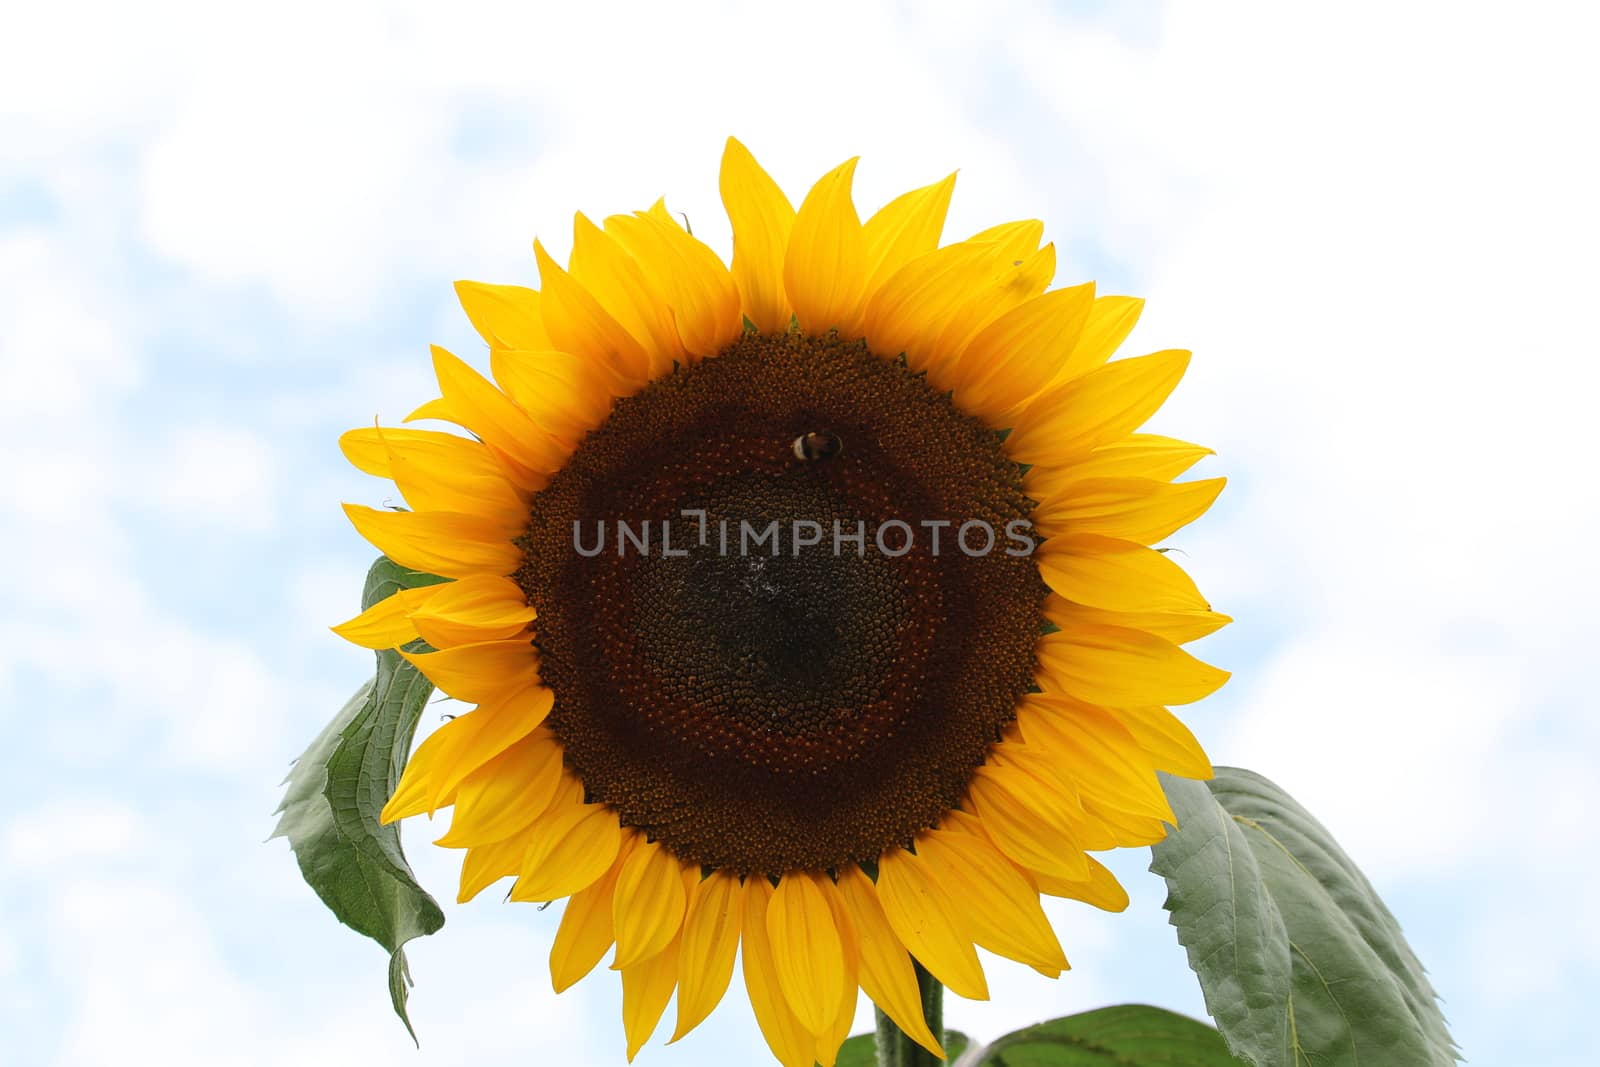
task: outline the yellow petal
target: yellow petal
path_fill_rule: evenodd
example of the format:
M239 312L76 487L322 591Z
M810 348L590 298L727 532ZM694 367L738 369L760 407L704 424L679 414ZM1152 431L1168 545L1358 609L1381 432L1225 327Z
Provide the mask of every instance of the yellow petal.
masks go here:
M430 777L430 793L427 810L435 810L466 776L530 733L542 723L553 705L554 693L543 686L531 685L495 699L451 720L429 737L441 737L442 748L437 757L437 769Z
M680 862L667 850L654 842L644 841L637 844L620 874L613 902L613 919L617 948L613 969L622 969L659 953L676 935L682 924L687 903Z
M1055 592L1075 602L1117 611L1207 611L1210 607L1190 577L1167 555L1136 543L1090 534L1070 534L1047 540L1035 554L1041 576Z
M598 880L576 893L568 901L550 953L550 969L554 991L559 994L573 985L589 973L614 943L614 930L612 921L613 895L618 875L626 858L620 851L618 857Z
M981 330L966 347L959 366L964 382L956 388L956 400L966 410L997 416L1013 410L1051 385L1081 334L1094 300L1094 284L1089 283L1038 295L1001 314Z
M523 832L489 844L469 848L463 861L457 903L467 903L485 888L502 878L514 875L518 872L526 848L529 834Z
M501 536L496 524L474 515L449 512L412 512L380 510L346 503L344 511L359 533L393 561L409 568L446 577L461 578L482 574L503 575L513 573L522 563L522 550Z
M1068 483L1092 478L1123 477L1170 481L1185 472L1205 456L1215 454L1209 448L1158 435L1134 434L1097 448L1087 455L1062 464L1034 465L1024 474L1024 486L1036 501L1056 494Z
M432 346L433 365L443 398L413 412L408 418L441 418L464 427L527 471L545 473L558 469L566 460L566 449L536 425L526 412L493 384L456 356L439 346Z
M930 382L938 389L955 389L992 370L980 362L968 363L964 354L976 336L1001 316L1042 293L1053 277L1056 265L1055 247L1050 244L1014 262L1003 263L998 271L967 293L959 306L949 318L934 341L928 357Z
M844 976L843 944L817 876L796 871L782 878L767 909L767 932L780 988L801 1024L815 1035L832 1024L838 1010L838 992Z
M802 330L818 336L835 327L846 337L859 336L866 275L865 246L861 223L851 200L851 186L857 159L852 158L821 178L808 193L797 212L784 261L784 286Z
M440 755L447 750L445 728L441 727L422 741L410 755L399 781L380 813L380 823L387 824L431 810L432 782L440 767Z
M1082 840L1070 809L1077 801L1062 794L1062 788L1053 779L1027 774L1020 768L992 760L976 771L968 787L972 809L982 822L989 837L1002 852L1024 867L1070 879L1086 877L1087 869Z
M1215 775L1210 760L1190 730L1164 706L1137 706L1120 708L1111 712L1151 758L1158 769L1192 779L1209 779Z
M969 242L941 248L907 262L870 295L864 314L864 333L871 349L879 355L891 359L903 353L912 371L929 371L937 339L961 307L967 295L988 278L997 253L994 244Z
M1041 220L1031 219L997 224L972 235L967 239L968 243L993 245L998 256L996 263L1013 263L1022 259L1039 248L1045 226Z
M741 924L742 961L744 981L758 1025L771 1051L784 1067L813 1067L815 1044L814 1037L803 1025L791 1007L781 987L767 930L767 917L773 890L764 877L756 875L744 882Z
M494 575L480 575L440 586L435 595L419 602L412 610L411 622L428 643L438 649L508 638L520 633L535 617L536 611L526 603L526 594L510 579Z
M1088 798L1079 798L1073 794L1070 784L1062 785L1066 816L1071 820L1074 834L1085 852L1104 851L1116 848L1128 843L1124 841L1117 829L1100 816L1098 810L1090 807ZM1081 871L1076 877L1082 877Z
M527 490L540 485L539 477L525 477L520 485L512 479L521 474L504 465L492 446L478 445L478 449L500 469L484 475L468 473L451 461L401 448L394 449L389 462L393 480L408 504L418 511L441 510L479 515L509 541L526 525L527 506L531 495Z
M1077 343L1059 370L1054 384L1060 384L1094 370L1107 362L1137 323L1144 304L1142 299L1123 296L1104 296L1096 299Z
M861 986L878 1007L884 1011L904 1033L943 1060L945 1051L926 1023L912 960L890 926L871 880L857 867L850 865L840 870L838 880L839 896L856 933L859 953L859 975Z
M457 281L455 288L462 307L474 327L491 349L542 349L550 347L550 340L543 327L538 292L524 287L465 281Z
M425 435L462 441L486 456L480 443L454 435L437 431L403 430L385 431L376 426L353 429L342 434L338 442L342 453L352 465L366 473L383 478L390 478L389 457L390 450L384 438L385 434L390 432L408 435Z
M1198 779L1209 779L1214 773L1208 757L1185 725L1167 709L1159 706L1103 707L1057 693L1028 694L1019 702L1018 717L1026 729L1030 718L1049 718L1042 726L1056 735L1086 735L1081 744L1118 750L1143 771L1154 769ZM1153 811L1148 814L1166 817L1170 812ZM1128 750L1131 744L1138 753Z
M394 648L416 639L419 635L409 617L411 612L440 588L437 584L402 590L377 602L357 616L332 628L335 633L360 647L377 650Z
M908 262L937 248L944 225L957 176L953 172L943 180L901 195L888 203L865 222L863 228L868 295L875 292L887 279Z
M612 398L604 380L586 369L579 356L555 350L494 350L490 356L491 370L497 382L529 415L533 421L565 447L571 448L588 432L603 422L610 409Z
M737 875L723 868L697 884L685 918L679 956L677 1024L671 1041L678 1040L705 1019L720 1001L730 981L740 937L741 889Z
M936 828L943 830L973 834L986 840L990 839L982 821L974 814L957 807L946 811L939 819Z
M1028 744L1041 749L1062 765L1085 803L1093 800L1125 812L1169 822L1175 820L1151 762L1126 728L1104 709L1052 694L1025 694L1017 709L1018 723Z
M1052 593L1045 601L1043 612L1047 620L1064 629L1086 624L1115 626L1142 630L1178 644L1183 644L1211 634L1233 621L1228 615L1207 611L1135 612L1115 612L1074 603Z
M573 249L569 260L569 274L650 354L649 373L652 379L668 372L685 354L659 281L660 275L649 277L635 259L612 234L603 231L579 212L575 217Z
M1087 795L1081 792L1079 782L1059 755L1044 747L1023 743L1020 728L1013 722L1014 735L1006 739L1008 743L996 746L991 752L991 759L999 766L1023 773L1035 780L1045 783L1057 802L1057 813L1069 828L1071 834L1084 852L1107 850L1122 844L1115 829L1088 807ZM1070 876L1076 878L1085 877L1081 869Z
M1037 646L1040 685L1045 689L1061 691L1088 703L1117 707L1192 703L1214 692L1228 679L1230 673L1205 664L1170 642L1141 631L1101 626L1085 626L1042 636Z
M816 1035L816 1058L821 1067L835 1067L839 1052L853 1025L860 992L859 979L860 951L859 938L835 883L824 874L813 875L824 895L841 941L844 970L843 979L837 991L838 1008L831 1023Z
M1058 496L1043 500L1030 516L1038 533L1048 538L1064 532L1099 534L1145 544L1157 543L1206 512L1227 483L1223 478L1175 483L1129 478L1095 478L1067 485Z
M466 512L494 517L523 509L533 489L542 484L542 475L535 475L481 441L433 430L398 429L394 427L367 426L339 437L339 449L353 465L369 474L394 480L409 505L420 512ZM451 417L442 400L434 400L443 419Z
M523 494L530 495L547 486L553 465L546 465L541 469L527 465L489 441L482 441L482 446L500 465L506 478ZM405 417L407 421L434 419L465 425L464 416L443 397L424 403ZM551 439L539 442L540 447L549 447L553 453L565 447Z
M676 986L680 943L676 934L663 949L622 969L622 1011L627 1047L627 1059L630 1063L653 1033Z
M673 313L680 344L690 360L717 354L740 336L743 330L739 289L728 270L713 251L667 216L663 204L661 210L607 218L605 226L660 286Z
M561 779L557 786L555 797L547 810L552 811L583 805L588 791L580 779L567 768L563 768ZM624 834L625 838L619 849L619 856L631 853L631 844L632 836Z
M497 699L520 690L537 679L538 656L530 639L523 637L461 646L429 653L412 653L401 650L401 654L447 695L468 703L480 703Z
M1187 351L1172 350L1115 362L1042 394L1022 411L1005 441L1005 450L1017 463L1051 463L1088 452L1136 430L1161 406L1183 375L1191 356Z
M575 354L582 359L585 372L604 382L613 396L629 396L649 379L651 364L649 353L581 284L557 264L536 239L534 248L543 286L541 306L552 347Z
M795 217L794 209L779 187L742 144L730 136L723 155L719 180L721 196L733 231L732 274L742 298L743 315L762 333L783 333L789 326L792 310L783 287L784 261Z
M1128 906L1128 896L1112 874L1092 857L1085 857L1088 871L1087 877L1080 879L1065 879L1026 868L1011 861L1018 872L1042 893L1081 900L1108 911L1122 911ZM975 836L993 845L984 823L973 815L956 810L947 813L941 821L940 828Z
M535 823L517 882L512 886L511 899L518 901L548 901L571 895L591 885L604 875L615 859L621 843L621 830L615 813L602 804L580 804L551 812Z
M1108 828L1113 835L1114 844L1107 847L1137 847L1156 843L1164 839L1168 820L1130 813L1099 798L1085 791L1082 802L1086 814Z
M554 796L562 769L562 747L548 730L538 729L460 781L449 832L434 843L443 847L454 848L489 845L522 832L547 808Z
M1110 871L1093 858L1088 857L1090 874L1087 879L1070 881L1035 872L1023 872L1037 884L1041 892L1053 896L1079 900L1106 911L1117 912L1125 910L1129 903L1128 894Z
M982 839L966 834L930 829L917 838L917 854L926 862L931 876L954 898L966 904L961 913L975 942L1000 955L1036 967L1060 971L1070 966L1033 889L1004 855Z
M875 891L890 927L897 938L925 968L958 995L977 1000L988 999L988 986L971 940L963 935L959 909L966 906L950 899L917 856L896 847L882 856Z
M849 1031L853 1026L858 989L852 985L845 996L835 1020L825 1032L817 1037L814 1055L819 1067L835 1067L843 1043L850 1036Z
M402 458L406 484L398 485L411 507L419 511L460 511L490 515L525 504L527 498L509 480L509 471L482 442L445 432L372 426L349 431L340 437L340 449L353 466L375 476L397 479L397 471L391 464L391 456Z

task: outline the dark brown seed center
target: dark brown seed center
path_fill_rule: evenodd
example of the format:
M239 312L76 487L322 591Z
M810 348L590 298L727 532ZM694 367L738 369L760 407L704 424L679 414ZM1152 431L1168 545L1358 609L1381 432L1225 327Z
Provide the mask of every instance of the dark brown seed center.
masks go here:
M955 804L1032 680L1044 585L1018 537L1031 505L997 435L896 362L837 339L748 334L719 356L670 374L617 405L534 501L518 580L537 609L542 678L557 694L549 722L588 793L692 863L770 874L874 860L890 845L907 843Z

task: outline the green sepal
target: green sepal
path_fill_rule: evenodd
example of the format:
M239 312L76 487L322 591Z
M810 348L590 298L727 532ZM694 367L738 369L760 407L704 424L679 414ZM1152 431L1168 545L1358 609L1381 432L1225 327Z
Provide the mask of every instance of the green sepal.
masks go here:
M340 921L382 945L390 952L388 982L393 1008L416 1041L406 1008L410 978L403 947L410 940L436 932L445 920L437 902L418 885L402 850L398 825L381 826L378 815L397 784L408 758L415 729L434 686L394 650L378 651L374 678L366 682L305 750L285 779L286 791L272 837L287 837L305 880ZM446 579L401 567L382 557L369 569L362 598L363 610L401 590L439 583ZM405 646L408 652L428 652L427 644L417 641Z
M1236 1057L1255 1067L1369 1067L1373 1064L1449 1067L1459 1058L1425 971L1370 883L1322 825L1272 782L1250 771L1220 766L1212 782L1161 779L1180 826L1154 847L1151 870L1165 878L1169 892L1165 905L1202 987L1206 1005Z

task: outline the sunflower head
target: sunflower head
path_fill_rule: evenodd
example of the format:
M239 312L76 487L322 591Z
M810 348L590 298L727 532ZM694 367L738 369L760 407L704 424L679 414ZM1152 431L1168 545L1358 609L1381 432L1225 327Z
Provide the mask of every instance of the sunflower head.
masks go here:
M796 209L746 150L730 139L720 181L735 240L729 267L662 206L593 223L579 214L565 268L534 242L541 288L458 283L462 307L486 343L492 380L441 348L432 353L441 393L406 420L444 420L471 435L405 427L352 430L340 442L353 464L395 483L411 510L346 509L359 531L396 562L453 580L396 594L337 630L365 647L432 646L407 657L446 694L474 707L434 732L414 751L384 819L454 808L442 846L464 850L460 900L510 876L513 901L569 900L549 960L558 992L584 976L614 947L630 1059L677 994L677 1038L706 1018L726 991L738 955L761 1032L784 1065L833 1064L862 989L907 1035L943 1055L920 1010L913 959L961 996L988 996L975 945L1055 975L1069 965L1038 900L1043 893L1119 910L1128 898L1090 852L1159 840L1172 817L1154 772L1209 777L1208 759L1167 706L1200 700L1227 677L1178 647L1225 624L1157 543L1207 509L1222 480L1174 482L1208 450L1138 430L1178 382L1189 355L1174 351L1111 361L1142 305L1083 285L1053 289L1054 251L1036 220L997 225L956 243L940 244L954 177L898 197L862 223L850 197L855 160L823 176Z

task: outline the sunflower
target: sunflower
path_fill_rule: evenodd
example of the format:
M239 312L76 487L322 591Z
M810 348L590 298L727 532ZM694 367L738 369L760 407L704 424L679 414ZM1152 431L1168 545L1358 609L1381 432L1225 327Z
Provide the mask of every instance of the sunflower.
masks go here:
M915 963L962 997L988 996L976 945L1055 977L1070 965L1039 903L1043 893L1119 911L1127 895L1090 852L1155 842L1173 817L1154 772L1207 778L1212 768L1191 734L1166 708L1204 698L1227 678L1179 647L1226 624L1157 542L1207 510L1223 480L1174 481L1209 450L1139 430L1181 378L1189 353L1176 350L1110 361L1143 305L1084 285L1051 289L1056 257L1039 221L1015 221L940 245L955 176L898 197L862 223L852 202L853 159L821 177L796 209L743 145L728 140L719 183L734 235L731 268L659 203L597 224L579 214L565 268L534 242L541 289L459 282L460 303L487 345L492 380L442 348L431 353L441 393L408 418L447 421L471 434L373 426L345 434L340 445L358 469L393 481L411 510L345 507L357 530L392 560L452 580L395 594L336 630L365 648L432 647L403 654L445 694L470 705L418 745L382 815L386 822L454 806L441 846L464 850L459 900L509 877L511 901L567 901L548 962L558 993L587 975L614 946L629 1059L648 1040L676 992L675 1041L705 1019L725 994L737 957L760 1030L783 1065L833 1064L861 989L905 1034L943 1056L920 1005Z

